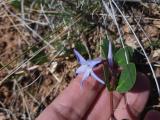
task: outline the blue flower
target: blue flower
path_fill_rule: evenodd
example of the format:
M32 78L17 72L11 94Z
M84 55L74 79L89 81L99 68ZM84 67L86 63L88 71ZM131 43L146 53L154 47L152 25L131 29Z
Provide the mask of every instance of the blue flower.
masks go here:
M97 64L101 63L101 60L100 59L90 60L85 60L84 57L81 56L79 52L74 49L74 53L78 61L81 66L76 70L76 74L80 74L83 73L83 76L80 84L81 88L83 86L83 82L86 80L87 80L88 77L91 76L96 80L102 84L105 84L105 82L98 77L93 71L93 69Z
M108 55L108 62L110 67L113 67L113 57L112 48L112 44L109 40L109 42Z

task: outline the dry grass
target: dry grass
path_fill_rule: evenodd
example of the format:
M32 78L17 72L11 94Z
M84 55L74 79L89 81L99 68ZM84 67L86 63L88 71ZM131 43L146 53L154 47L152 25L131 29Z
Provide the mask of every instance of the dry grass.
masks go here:
M159 65L160 56L157 52L160 48L159 42L160 38L160 6L155 3L144 3L142 4L138 2L134 3L116 3L112 2L109 3L112 8L108 7L110 14L107 14L101 2L97 0L92 1L92 2L81 0L77 2L73 1L58 1L54 0L42 2L30 1L27 3L23 0L14 4L6 0L2 0L0 3L0 79L0 118L17 120L15 119L34 119L69 83L70 81L75 75L74 71L77 66L72 51L75 46L85 57L92 58L98 56L100 53L100 44L106 32L116 45L121 46L121 42L123 42L122 46L127 45L137 49L137 60L135 57L135 61L138 70L145 73L150 77L152 86L152 96L146 109L147 110L155 107L159 109L159 103L155 84L152 80L160 78L160 70ZM153 66L154 69L148 69L148 71L141 70L142 67L148 68L148 64ZM123 14L119 14L119 8ZM139 45L141 45L142 50L139 49ZM136 39L140 40L137 43ZM148 57L146 61L146 56Z

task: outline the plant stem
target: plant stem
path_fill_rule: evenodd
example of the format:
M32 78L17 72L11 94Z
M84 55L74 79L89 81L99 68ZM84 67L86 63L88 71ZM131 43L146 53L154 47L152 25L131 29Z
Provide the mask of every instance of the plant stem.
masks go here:
M111 116L110 114L111 118L110 116L111 120L114 120L114 116L113 103L113 91L111 91L109 92L110 96L110 108Z
M117 71L114 71L114 68L111 68L112 74L110 84L111 86L111 90L109 91L110 95L110 106L111 118L110 116L111 120L116 120L115 116L114 115L114 107L113 96L113 92L115 89L116 77L115 76L117 75L113 74Z

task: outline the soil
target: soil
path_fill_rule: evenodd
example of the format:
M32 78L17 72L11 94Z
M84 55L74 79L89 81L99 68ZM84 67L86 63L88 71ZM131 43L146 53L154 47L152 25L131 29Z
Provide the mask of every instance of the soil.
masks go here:
M48 105L57 97L61 92L70 83L71 79L75 77L75 70L77 66L77 63L73 57L73 53L68 57L60 56L54 59L52 55L49 56L49 62L45 63L41 65L34 64L30 62L24 65L17 71L0 85L0 120L7 120L14 119L24 120L30 117L33 119ZM2 7L0 9L0 80L2 80L14 69L23 61L29 58L31 51L24 53L31 45L35 43L35 39L32 33L27 30L21 23L18 19L12 16ZM157 79L160 81L160 20L160 6L157 4L153 4L149 3L151 4L139 5L138 10L134 5L128 10L129 5L124 5L124 10L126 9L126 13L129 17L128 20L143 44L152 63L153 64ZM150 78L152 87L151 94L148 104L144 112L146 112L151 109L156 109L160 110L160 104L155 85L150 69L147 69L148 65L144 57L140 55L136 60L138 70L145 73ZM93 32L89 32L89 34L84 34L85 40L90 52L93 53L91 56L97 56L98 54L95 49L96 44L98 43L102 36L101 34L106 30L98 26L93 29ZM137 49L138 44L135 42L135 38L132 34L127 24L122 21L122 17L119 16L120 27L123 32L124 39L126 44L132 47ZM111 24L107 28L111 35L113 35L113 39L117 38L118 34L115 26ZM50 50L48 47L44 52L49 52ZM140 23L141 27L138 27ZM140 30L142 26L143 30ZM114 42L117 43L116 39Z

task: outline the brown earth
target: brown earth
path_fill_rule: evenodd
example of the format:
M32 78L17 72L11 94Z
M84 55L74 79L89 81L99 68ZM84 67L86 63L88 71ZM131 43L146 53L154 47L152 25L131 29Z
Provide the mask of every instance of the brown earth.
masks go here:
M42 65L35 65L29 62L16 72L10 77L1 84L0 89L0 107L3 109L0 109L0 120L13 119L24 119L30 116L33 119L66 87L70 81L75 75L74 71L77 66L77 62L73 58L73 54L72 57L59 57L53 60L51 55L48 60L53 62L46 63ZM1 80L13 70L18 64L24 60L29 58L30 52L25 54L26 49L28 49L31 44L35 43L34 37L32 35L26 28L22 26L20 21L15 18L5 11L3 7L0 10L0 74L0 78ZM155 71L158 79L160 78L160 70L159 66L160 56L159 49L160 51L160 7L155 4L146 4L144 8L136 10L133 6L133 9L125 14L132 15L128 20L143 43L146 49L150 49L148 53L150 60L154 63L155 67ZM90 32L89 35L84 35L85 38L90 51L94 52L93 56L97 56L95 48L97 41L102 37L101 32L102 28L96 27L93 32ZM124 39L127 45L137 48L137 44L134 37L128 27L123 21L119 20L121 29L123 30ZM155 88L154 82L151 82L152 86L152 98L150 98L146 111L152 108L159 109L159 103ZM108 26L108 32L115 33L117 32L114 26ZM136 21L139 21L146 34L146 36L138 25ZM151 42L158 43L155 45L149 46L149 42L148 37ZM144 71L139 69L140 71L144 72L150 76L151 75L150 71ZM113 38L115 38L119 35L115 34ZM146 62L142 62L145 68ZM10 111L9 114L5 111ZM152 77L149 78L153 81ZM47 52L50 49L46 49Z

